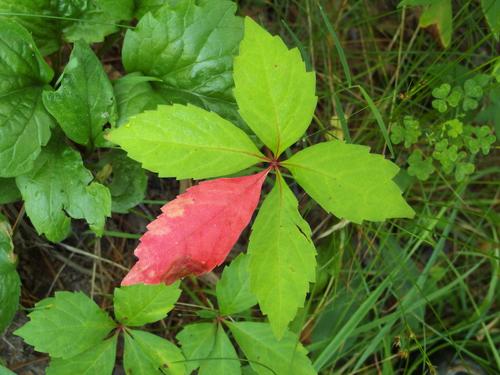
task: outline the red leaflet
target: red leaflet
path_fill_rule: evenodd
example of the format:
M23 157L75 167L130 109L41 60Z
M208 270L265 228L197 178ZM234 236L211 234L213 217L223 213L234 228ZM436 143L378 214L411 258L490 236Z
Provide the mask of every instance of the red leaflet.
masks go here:
M203 182L189 189L174 200L162 207L162 214L147 226L148 230L141 238L135 253L139 260L123 280L121 285L129 285L138 283L153 284L164 282L168 284L187 275L199 275L210 271L223 262L245 228L249 223L259 201L262 185L270 169L254 175L235 178L223 178Z

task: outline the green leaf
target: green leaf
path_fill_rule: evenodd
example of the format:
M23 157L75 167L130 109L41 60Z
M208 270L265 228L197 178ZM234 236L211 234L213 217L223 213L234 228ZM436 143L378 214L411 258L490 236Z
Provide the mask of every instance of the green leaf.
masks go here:
M113 337L99 344L98 344L84 352L71 358L64 359L60 358L52 358L50 365L47 370L47 375L65 375L72 374L89 375L93 374L106 375L112 375L115 363L117 340L118 336L114 335ZM74 341L77 336L71 338Z
M411 176L416 176L419 180L423 181L427 180L430 176L435 170L432 158L428 158L424 159L421 150L414 150L408 159L409 168L408 169L408 174Z
M497 41L500 39L500 0L481 0L481 6L484 14L492 33L495 37Z
M21 195L15 183L15 178L0 178L0 205L6 204L18 201L21 199Z
M152 364L158 369L164 370L168 369L166 373L170 375L182 375L186 374L186 361L180 349L172 343L158 336L147 332L135 330L128 330L134 341L138 345L142 351L149 359Z
M13 251L14 247L11 239L12 231L8 221L0 213L0 336L13 318L18 308L21 289L21 282L18 274L16 270L16 257Z
M451 90L451 85L448 83L444 83L439 86L433 89L432 92L432 96L438 99L446 99L449 94Z
M233 56L237 50L242 37L242 19L235 16L236 4L228 0L204 0L202 1L168 1L166 5L158 9L154 14L148 13L140 21L135 29L127 31L123 45L122 58L127 72L140 72L144 75L161 78L167 90L166 94L174 103L191 103L216 112L225 117L236 118L236 107L232 93L233 82L232 75Z
M83 145L96 144L103 130L103 126L109 122L113 122L116 110L115 100L112 86L106 74L100 61L91 49L84 42L80 41L75 43L70 59L64 70L60 86L57 91L50 91L44 92L43 101L46 108L56 119L68 137L75 142Z
M115 81L114 86L114 91L116 99L118 112L118 126L125 124L129 118L146 110L151 110L156 109L157 105L162 104L167 104L168 100L164 99L152 86L152 82L159 81L159 78L141 76L140 73L131 73Z
M16 375L16 374L0 364L0 375Z
M156 111L148 111L132 118L128 124L112 131L109 135L109 139L118 144L128 153L131 158L140 162L145 168L158 173L160 177L174 177L178 179L193 178L198 179L222 176L237 172L261 162L264 157L244 132L218 115L195 106L174 105L172 106L159 106Z
M56 292L54 297L44 299L35 305L35 310L29 314L30 321L14 333L20 336L29 344L35 347L37 351L48 353L53 357L67 359L79 354L99 344L115 326L113 320L103 311L91 299L81 292Z
M291 171L294 177L307 193L327 211L356 223L360 223L364 220L375 221L382 221L388 218L412 218L415 213L402 197L400 190L393 180L394 176L398 173L399 168L381 155L369 153L369 147L359 145L345 144L339 141L329 141L304 149L281 164Z
M156 365L152 363L150 359L143 351L127 331L124 335L124 351L123 364L126 375L160 375L162 374Z
M425 7L420 17L419 24L420 27L428 27L434 24L438 32L440 41L443 47L447 48L451 42L453 28L452 21L453 17L451 0L434 0L431 4Z
M262 312L267 315L274 333L279 340L284 335L288 325L296 315L298 308L303 307L306 294L309 290L309 283L315 281L316 251L310 237L311 231L308 224L301 216L298 210L298 202L282 177L278 176L274 188L266 197L253 224L247 252L250 256L250 277L251 289L257 298Z
M215 374L220 375L237 375L241 374L241 365L237 354L230 340L225 332L223 327L219 324L217 330L215 341L212 351L210 353L208 360L201 362L201 366L199 371L199 375L211 375Z
M109 190L104 186L98 183L92 182L93 176L83 165L80 154L66 145L61 139L53 138L49 145L45 148L37 160L34 169L27 174L17 177L16 182L25 202L26 211L38 233L43 234L52 242L58 242L66 238L70 229L70 217L76 219L85 219L89 224L91 229L98 235L102 235L106 216L110 216L111 210L111 200Z
M274 336L271 327L267 323L244 322L231 323L226 321L235 339L249 361L254 371L261 375L289 374L290 375L303 375L316 374L307 355L307 351L301 344L297 336L287 331L283 337L279 342Z
M217 300L220 308L220 313L224 315L229 315L238 313L244 311L257 304L256 298L252 293L250 289L249 266L250 257L248 255L240 254L237 258L232 261L230 265L225 267L221 277L217 284L216 289Z
M185 326L176 338L180 342L186 361L187 373L191 373L200 366L200 360L203 359L208 358L215 344L217 325L210 323L198 323Z
M136 8L135 12L135 16L139 19L143 17L146 13L150 12L153 13L163 6L169 2L169 0L135 0Z
M0 177L14 177L27 172L33 167L34 160L39 156L42 146L46 145L50 137L50 130L54 123L44 108L41 98L42 89L51 81L53 73L37 49L31 36L25 29L12 21L1 18L2 25L0 29L0 95L1 99L0 104Z
M106 173L111 173L106 184L110 190L112 201L112 212L125 213L143 201L147 186L148 178L145 171L142 169L140 164L128 158L125 153L120 150L113 150L106 154L100 159L99 164Z
M271 35L250 18L245 18L245 35L240 47L240 53L235 59L234 73L235 87L234 93L239 107L240 114L254 132L273 152L277 156L294 143L304 134L312 119L317 101L315 94L315 73L307 72L298 49L289 50L279 37Z
M131 19L134 5L133 0L52 0L0 0L0 13L15 13L15 15L1 16L3 23L4 17L16 20L30 31L43 54L47 55L57 51L62 43L62 39L71 42L82 40L89 44L103 41L105 36L118 30L116 23L122 20Z
M174 306L180 295L179 282L168 286L164 284L152 285L137 284L114 289L114 303L115 315L118 321L127 326L140 326L163 319Z
M391 140L396 144L402 143L404 140L404 147L407 148L416 143L417 143L420 136L422 134L419 121L410 116L405 116L403 120L403 126L397 124L392 128L391 135Z

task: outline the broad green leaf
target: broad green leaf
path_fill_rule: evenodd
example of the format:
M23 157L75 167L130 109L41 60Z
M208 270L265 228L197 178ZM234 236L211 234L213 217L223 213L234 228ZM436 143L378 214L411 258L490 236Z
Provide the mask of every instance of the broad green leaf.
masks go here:
M428 27L432 25L435 25L438 32L441 44L446 48L450 45L452 37L452 21L453 17L451 0L435 0L433 3L425 7L420 17L419 23L420 27Z
M229 315L238 313L248 309L258 303L257 302L256 298L252 293L250 289L249 264L250 258L248 255L240 254L237 258L232 261L230 265L225 267L221 277L216 286L216 294L221 314L225 315Z
M309 375L316 374L307 355L307 351L301 344L297 336L287 331L283 338L278 341L274 335L270 325L265 323L245 322L238 322L236 323L226 322L230 329L236 341L249 361L251 366L260 375L273 375L277 374L300 375Z
M236 52L242 37L242 19L235 16L236 4L228 0L203 0L201 1L168 1L166 5L156 10L154 14L148 13L140 21L135 29L127 31L123 45L122 58L127 72L140 72L144 75L161 78L164 83L164 96L177 103L191 103L216 112L232 119L236 118L237 112L232 92L233 83L232 74L233 56Z
M111 194L112 202L112 212L125 213L143 201L146 191L148 178L145 171L141 168L140 164L127 157L125 153L120 150L113 150L103 156L99 161L103 173L111 173L106 182Z
M110 216L111 210L111 200L109 190L101 184L92 182L93 176L83 165L80 154L66 145L61 139L53 139L36 161L34 169L29 173L16 178L17 185L23 197L27 214L39 234L44 234L51 242L58 242L66 238L70 229L70 217L76 219L85 219L89 224L91 229L98 235L102 234L106 216Z
M381 155L369 153L369 147L344 143L339 141L329 141L312 146L300 151L282 164L291 171L294 177L304 190L328 212L356 223L360 223L364 220L375 221L382 221L388 218L412 218L415 213L402 197L400 189L393 181L394 176L398 173L399 168Z
M250 257L250 264L249 268L251 289L257 298L262 312L267 315L274 333L279 340L286 331L288 325L295 317L299 307L303 307L306 294L309 290L309 283L315 281L316 251L310 237L311 231L308 224L301 216L298 210L298 202L282 177L278 176L275 186L265 199L254 222L249 242L248 253Z
M13 251L13 244L11 239L12 231L7 219L0 214L0 336L13 318L18 308L21 289L21 282L18 274L16 270L16 257Z
M64 40L71 42L82 40L88 43L102 42L105 36L119 30L116 24L121 20L131 19L134 7L134 0L33 0L0 0L0 13L14 13L14 15L1 15L2 23L5 17L14 19L30 31L43 54L47 55L57 51Z
M33 163L39 154L42 146L46 145L50 137L50 129L54 124L52 119L44 109L41 96L42 90L52 78L53 73L37 49L31 36L25 29L12 21L0 18L2 23L0 30L0 167L0 177L13 177L27 172L33 167Z
M191 373L200 366L200 360L203 359L208 358L215 344L217 325L210 323L198 323L185 326L176 338L180 342L186 361L187 373Z
M21 197L19 190L16 185L14 178L0 178L0 204L6 204L18 201L22 198Z
M118 119L117 124L120 126L126 123L130 117L140 113L146 110L151 110L156 109L157 105L162 104L167 104L169 101L163 98L153 86L151 82L160 81L162 80L152 77L146 77L139 74L141 73L133 73L125 76L114 82L114 91L116 99L118 114Z
M0 375L16 375L16 374L0 364Z
M71 358L64 359L60 358L52 358L49 366L47 370L47 375L66 375L70 374L89 375L99 374L100 375L111 375L113 372L115 361L118 335L114 335L112 338L108 339L103 342L92 347L86 351ZM71 339L75 340L76 336Z
M44 299L35 305L35 310L29 314L30 321L14 333L20 336L29 344L35 347L37 351L48 353L53 357L67 359L79 354L99 344L115 326L113 320L103 311L91 299L81 292L56 292L54 297Z
M134 330L129 330L129 332L133 338L134 342L139 345L142 351L150 360L156 368L162 369L167 375L182 375L186 374L186 361L180 349L172 343L158 336L147 332Z
M495 37L498 42L500 35L500 0L481 0L481 6L484 14L492 33Z
M138 284L116 288L114 292L114 303L115 315L118 321L127 326L140 326L160 320L166 317L167 313L173 308L180 295L179 282L168 286L164 284L150 285Z
M230 340L225 332L223 327L219 324L217 330L215 341L212 351L210 353L208 360L201 362L201 366L199 371L199 375L211 375L215 374L220 375L237 375L241 374L241 365L237 354Z
M46 108L55 118L68 137L75 142L84 145L94 144L98 143L105 124L109 122L114 122L116 108L113 88L106 74L100 61L91 49L85 42L80 41L75 43L69 61L64 70L59 88L55 91L44 92L43 101Z
M244 132L218 115L195 106L190 105L186 106L177 104L172 106L159 106L156 111L149 111L131 118L129 123L112 131L109 135L110 140L118 144L128 153L131 158L140 162L145 168L158 173L160 177L174 177L178 179L194 178L199 179L222 176L237 172L260 162L264 157Z
M162 374L156 365L152 363L151 359L145 354L141 348L129 334L125 332L124 337L125 346L124 344L124 355L123 364L126 375L160 375Z
M245 18L245 35L240 47L239 56L235 57L234 71L235 88L234 92L241 115L248 125L257 135L277 156L294 143L302 136L311 122L317 101L315 94L315 73L306 71L305 66L298 49L289 50L279 37L271 35L250 18Z
M135 0L135 15L138 19L142 18L145 14L149 12L153 13L163 6L169 2L169 0Z

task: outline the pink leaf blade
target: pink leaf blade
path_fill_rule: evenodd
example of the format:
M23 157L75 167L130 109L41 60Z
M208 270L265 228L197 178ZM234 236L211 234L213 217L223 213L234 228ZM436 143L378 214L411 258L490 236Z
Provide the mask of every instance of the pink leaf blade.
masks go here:
M199 275L209 272L222 263L251 219L258 204L263 183L270 169L268 169L257 174L234 178L222 178L203 182L189 189L174 200L162 207L162 214L147 226L148 231L141 237L139 246L134 251L139 260L122 281L122 285L130 285L138 283L151 284L165 283L170 284L187 275Z

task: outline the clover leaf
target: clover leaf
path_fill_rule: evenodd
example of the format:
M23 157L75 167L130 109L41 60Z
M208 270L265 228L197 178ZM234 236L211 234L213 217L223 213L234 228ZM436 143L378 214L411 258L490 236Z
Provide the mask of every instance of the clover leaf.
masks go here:
M424 181L428 179L435 169L433 165L432 158L424 159L423 154L420 150L413 151L408 160L409 167L408 170L408 174L411 176L416 176L419 180Z
M393 143L398 144L404 142L404 147L407 148L416 143L417 143L419 138L422 133L419 121L415 119L411 116L405 116L403 120L403 126L398 124L393 127L391 133L391 139Z

